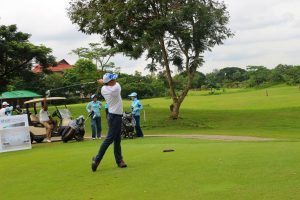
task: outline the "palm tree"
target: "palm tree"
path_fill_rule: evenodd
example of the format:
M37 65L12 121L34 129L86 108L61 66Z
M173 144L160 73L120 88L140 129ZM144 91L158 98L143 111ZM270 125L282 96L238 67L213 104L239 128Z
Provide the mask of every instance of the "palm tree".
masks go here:
M158 71L156 64L153 62L149 64L147 64L147 67L146 65L145 70L149 70L149 72L150 72L152 77L156 76L155 75L155 72Z

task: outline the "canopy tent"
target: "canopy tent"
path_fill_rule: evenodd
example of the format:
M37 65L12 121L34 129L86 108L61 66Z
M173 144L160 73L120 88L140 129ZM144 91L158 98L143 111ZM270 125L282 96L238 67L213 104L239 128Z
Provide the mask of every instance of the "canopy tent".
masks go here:
M42 97L42 95L37 94L37 93L25 90L17 90L19 91L15 91L5 92L0 95L0 101L2 105L2 102L6 101L11 105L18 105L22 106L24 101L30 100L30 99ZM1 104L0 106L1 108Z
M24 90L17 90L19 91L15 91L5 92L0 95L0 99L2 100L11 99L22 99L35 98L43 96L36 93L30 91Z

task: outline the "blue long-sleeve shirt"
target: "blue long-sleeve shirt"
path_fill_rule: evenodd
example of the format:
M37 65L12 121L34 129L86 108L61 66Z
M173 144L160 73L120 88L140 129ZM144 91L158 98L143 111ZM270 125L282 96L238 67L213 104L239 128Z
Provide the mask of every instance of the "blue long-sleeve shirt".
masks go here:
M136 116L140 116L140 110L144 109L143 108L143 107L140 101L136 98L132 101L131 107L132 113L132 114Z
M90 113L92 111L94 111L94 115L98 117L100 117L100 111L102 107L102 103L99 101L93 102L95 101L92 101L88 103L86 107L86 110Z
M0 117L5 116L11 116L12 115L13 107L14 106L9 106L11 107L1 108L0 111Z

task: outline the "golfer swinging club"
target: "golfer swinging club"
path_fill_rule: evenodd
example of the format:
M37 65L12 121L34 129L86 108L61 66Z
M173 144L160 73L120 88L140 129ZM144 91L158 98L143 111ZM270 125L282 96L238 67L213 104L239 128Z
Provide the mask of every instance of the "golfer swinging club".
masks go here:
M107 149L112 142L114 142L114 150L115 160L118 167L123 168L128 167L123 160L122 156L121 147L121 126L123 110L123 105L121 95L121 88L120 84L116 82L118 76L115 74L105 73L102 79L98 80L97 82L104 85L101 90L101 93L105 100L108 104L108 123L109 129L106 138L100 147L98 154L92 158L92 171L96 171L98 166L100 163Z

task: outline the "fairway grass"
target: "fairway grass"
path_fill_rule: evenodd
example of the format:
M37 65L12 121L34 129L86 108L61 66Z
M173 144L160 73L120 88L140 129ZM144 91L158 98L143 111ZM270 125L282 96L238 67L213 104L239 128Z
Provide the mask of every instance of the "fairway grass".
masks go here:
M53 199L57 200L64 199L81 200L88 199L147 199L151 200L156 199L176 200L189 199L222 200L226 199L233 200L243 199L244 200L263 199L267 200L300 199L300 146L299 142L276 141L268 142L232 142L169 138L143 138L145 139L126 140L122 142L123 153L129 168L123 169L117 168L113 156L112 147L109 148L98 170L93 173L90 168L91 158L97 151L101 141L72 142L67 144L57 143L33 145L33 150L6 153L0 154L0 192L2 200L11 199L21 200L38 199ZM163 153L163 149L174 149L176 152Z
M181 108L179 120L173 120L169 119L169 106L171 103L171 98L164 98L146 99L142 100L146 118L142 111L141 124L144 134L209 134L226 135L251 136L286 139L300 139L300 90L295 86L289 86L279 85L279 86L263 89L227 89L223 92L217 95L208 95L208 91L191 91L185 100ZM86 115L85 104L77 104L69 106L74 116L78 116L82 114ZM102 119L103 133L107 133L107 124L104 111L102 109ZM124 110L130 111L130 101L124 100ZM88 120L86 125L87 135L91 135L90 120ZM269 96L266 96L267 89Z
M97 171L93 173L91 169L91 159L96 153L102 141L98 140L92 141L62 143L58 142L52 143L34 144L32 150L4 153L0 153L0 200L29 200L33 199L46 200L113 200L117 199L152 200L156 199L169 200L197 199L212 200L300 200L300 194L300 90L296 87L282 85L266 89L231 89L216 95L208 95L206 91L191 91L182 105L179 120L172 120L168 118L171 100L167 98L146 99L142 101L146 115L146 119L142 114L142 127L145 135L156 134L198 134L252 136L276 139L271 141L244 141L213 141L194 139L168 138L147 138L122 141L123 156L129 168L123 169L117 168L113 156L112 147L109 148ZM68 105L75 117L86 113L85 104ZM107 125L104 110L101 110L102 116L103 135L107 132ZM86 122L86 136L91 135L89 118ZM129 110L131 101L125 100L124 105L125 110ZM174 152L163 153L163 149L174 149ZM267 89L269 96L265 96Z

